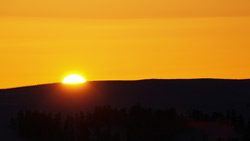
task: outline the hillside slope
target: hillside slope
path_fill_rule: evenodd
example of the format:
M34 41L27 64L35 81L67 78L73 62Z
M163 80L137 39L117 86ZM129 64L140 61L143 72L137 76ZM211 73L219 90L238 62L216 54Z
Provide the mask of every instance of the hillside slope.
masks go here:
M110 105L117 108L127 107L127 108L139 102L142 106L155 109L158 108L162 109L172 107L176 108L178 112L184 113L194 109L201 110L205 112L225 112L233 109L241 113L246 117L249 117L250 91L250 80L232 80L210 79L196 79L182 80L178 80L150 80L128 81L96 81L88 82L82 85L66 85L58 83L18 88L10 89L0 90L0 113L1 111L0 120L1 130L7 132L5 129L7 126L8 120L20 110L37 110L51 112L73 113L80 110L87 111L92 109L98 105ZM5 137L7 133L0 132Z

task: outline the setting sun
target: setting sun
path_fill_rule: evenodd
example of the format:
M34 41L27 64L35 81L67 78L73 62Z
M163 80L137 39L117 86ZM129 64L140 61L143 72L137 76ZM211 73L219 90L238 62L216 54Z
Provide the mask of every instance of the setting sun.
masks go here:
M74 74L67 76L63 81L64 84L75 84L82 83L86 82L86 79L81 76L76 74Z

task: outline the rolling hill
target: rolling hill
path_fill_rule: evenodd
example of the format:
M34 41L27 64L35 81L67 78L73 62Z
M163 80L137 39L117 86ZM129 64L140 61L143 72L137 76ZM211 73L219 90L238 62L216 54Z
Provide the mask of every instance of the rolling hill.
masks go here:
M128 108L138 103L145 107L155 109L163 109L173 107L180 113L185 113L195 109L207 112L226 112L234 109L238 112L242 113L244 117L249 118L250 111L249 107L250 101L250 80L234 80L212 79L183 79L173 80L149 79L151 80L127 81L91 81L81 85L66 85L59 83L41 85L24 87L9 89L4 89L0 90L0 126L1 134L0 138L3 138L7 136L11 136L8 130L6 130L10 117L14 116L19 110L36 110L48 112L60 112L69 114L79 111L91 111L95 106L102 105L109 105L116 108Z

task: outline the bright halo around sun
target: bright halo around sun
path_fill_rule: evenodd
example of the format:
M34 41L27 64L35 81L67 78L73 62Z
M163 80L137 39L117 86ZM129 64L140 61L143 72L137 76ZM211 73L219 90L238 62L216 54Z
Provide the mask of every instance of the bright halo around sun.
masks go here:
M71 75L67 76L63 81L64 84L76 84L85 83L86 81L87 80L80 75L74 74Z

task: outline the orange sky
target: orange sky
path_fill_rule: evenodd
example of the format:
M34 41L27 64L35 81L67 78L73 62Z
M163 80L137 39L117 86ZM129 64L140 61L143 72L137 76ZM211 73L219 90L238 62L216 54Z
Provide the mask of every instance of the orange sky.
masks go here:
M208 1L200 0L119 0L93 0L89 1L79 0L5 0L0 0L0 58L1 62L0 75L0 88L5 88L28 85L57 82L61 81L65 76L71 73L78 73L83 75L88 80L128 80L156 78L250 78L250 9L250 0L212 0Z

